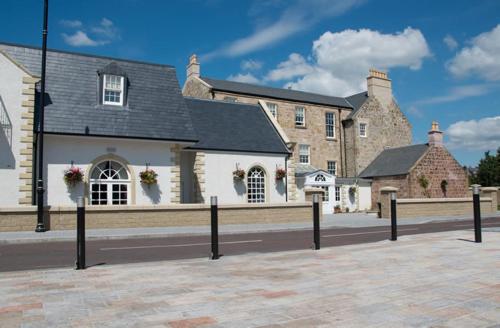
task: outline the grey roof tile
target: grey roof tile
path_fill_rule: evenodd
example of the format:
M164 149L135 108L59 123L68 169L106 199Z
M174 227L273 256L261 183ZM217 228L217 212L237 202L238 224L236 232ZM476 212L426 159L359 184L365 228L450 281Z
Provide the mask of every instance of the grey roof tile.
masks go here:
M193 141L197 140L188 111L181 93L175 71L172 66L154 64L52 50L49 50L47 56L46 91L50 99L45 112L45 131L51 133L123 137L148 139ZM98 70L105 69L113 71L123 70L128 77L127 104L123 107L100 105L98 101ZM41 52L39 48L0 43L0 49L33 74L40 76Z
M412 167L426 152L429 146L426 144L419 144L402 147L385 149L377 156L359 176L362 178L367 178L385 176L403 175L409 173L409 171Z
M345 108L353 108L345 99L346 98L329 96L313 93L287 89L268 87L245 83L223 80L219 80L205 77L201 77L201 79L211 85L214 90L226 91L250 95L261 96L285 100L290 100L300 102L323 105L333 106Z
M352 118L359 110L366 101L368 98L368 93L365 91L345 98L348 102L348 103L352 105L353 110L351 112L346 118L346 120L348 120Z
M289 152L286 146L276 130L260 106L245 104L192 98L186 97L185 101L191 115L195 130L199 138L198 142L189 148L196 149L251 152L274 153L288 154Z

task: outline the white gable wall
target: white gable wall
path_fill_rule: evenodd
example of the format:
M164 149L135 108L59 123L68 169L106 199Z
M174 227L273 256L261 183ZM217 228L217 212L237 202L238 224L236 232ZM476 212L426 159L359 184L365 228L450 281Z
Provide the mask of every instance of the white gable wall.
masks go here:
M0 126L0 206L17 206L20 197L21 197L19 176L22 172L20 165L21 158L20 151L22 145L20 141L21 137L21 119L23 95L22 96L23 85L22 81L23 77L28 75L0 52L0 94L12 124L12 145L7 138L4 131Z
M210 196L218 196L219 204L242 204L247 203L247 197L246 178L242 181L234 181L232 173L237 166L247 172L254 166L258 166L264 169L266 173L266 203L286 203L286 185L285 181L275 181L275 175L276 167L285 168L285 154L244 153L243 152L237 153L205 151L205 189L204 198L206 203L210 203Z
M45 144L45 166L47 181L46 201L48 205L74 205L78 196L83 196L85 188L84 184L80 183L75 187L68 188L63 179L63 172L70 167L72 161L88 175L92 163L96 158L107 155L118 156L128 162L133 172L129 172L134 180L133 185L135 192L135 205L169 204L171 197L171 159L170 144L165 142L102 138L50 135L46 135ZM158 173L158 184L149 188L140 184L139 173L146 169L146 163L150 163L149 167Z

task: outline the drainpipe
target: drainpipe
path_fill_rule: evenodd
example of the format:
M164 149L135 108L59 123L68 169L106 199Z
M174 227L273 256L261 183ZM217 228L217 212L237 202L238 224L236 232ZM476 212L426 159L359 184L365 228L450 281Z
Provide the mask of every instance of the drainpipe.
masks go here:
M343 147L342 136L343 130L342 113L342 109L339 109L339 123L340 121L339 130L339 135L340 153L340 159L341 167L340 172L342 177L344 176L344 172L343 153ZM344 148L345 150L345 146L344 144Z
M48 0L44 0L44 8L43 29L42 33L43 37L42 42L42 52L41 75L40 105L39 110L39 131L37 143L38 143L38 165L37 198L37 225L35 231L38 232L45 232L46 228L44 224L44 196L43 163L44 139L44 117L45 95L45 82L46 64L47 42L48 9Z

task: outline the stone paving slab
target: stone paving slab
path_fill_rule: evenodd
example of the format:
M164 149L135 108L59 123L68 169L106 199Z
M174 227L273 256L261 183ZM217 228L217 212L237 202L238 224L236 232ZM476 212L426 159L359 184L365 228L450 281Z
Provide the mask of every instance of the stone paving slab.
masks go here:
M203 259L93 267L83 271L60 269L0 273L0 327L161 327L182 328L213 327L498 327L500 323L500 230L489 229L483 233L483 244L477 244L469 241L473 236L473 231L458 231L401 237L397 242L384 241L376 243L311 250L223 257L218 261Z
M166 227L148 228L131 228L109 229L86 229L86 236L87 240L121 239L138 238L148 238L184 235L205 235L210 234L210 226L205 226ZM390 226L390 219L378 219L375 214L357 213L344 213L338 214L324 215L321 224L321 228L350 228ZM76 238L76 230L55 230L42 233L37 233L33 231L7 232L0 232L0 244L28 243L54 241L74 241ZM219 229L220 233L229 234L295 230L312 229L312 218L311 222L272 224L240 224L220 225ZM432 222L455 221L471 221L470 216L455 216L453 217L427 217L402 219L398 221L398 225L402 225L419 224ZM500 212L499 212L491 217L500 217Z

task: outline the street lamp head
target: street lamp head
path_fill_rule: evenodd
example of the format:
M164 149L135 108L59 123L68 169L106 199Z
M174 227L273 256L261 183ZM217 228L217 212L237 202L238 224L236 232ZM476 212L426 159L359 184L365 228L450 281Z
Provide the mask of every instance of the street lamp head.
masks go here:
M474 195L478 195L479 194L481 185L477 184L475 184L471 186L472 188L473 193Z
M319 195L318 194L314 194L313 197L313 202L315 203L319 203Z
M391 200L396 200L396 196L397 196L396 192L391 192Z
M218 202L217 196L211 196L210 198L210 202L212 206L217 206Z

